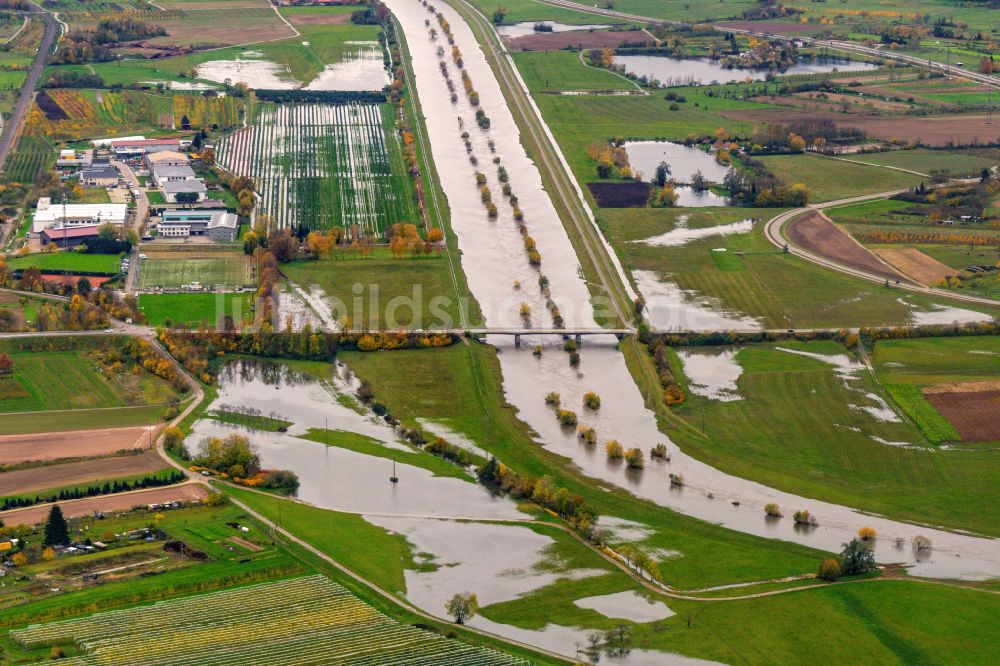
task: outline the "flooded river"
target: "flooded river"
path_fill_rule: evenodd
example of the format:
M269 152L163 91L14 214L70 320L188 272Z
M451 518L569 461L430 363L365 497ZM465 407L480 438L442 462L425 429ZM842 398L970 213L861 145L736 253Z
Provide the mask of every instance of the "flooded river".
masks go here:
M505 396L548 448L569 458L590 476L617 485L665 507L739 531L797 542L835 552L863 526L875 527L880 535L875 554L881 562L910 562L916 575L976 578L1000 576L1000 540L976 538L860 514L850 508L791 495L721 472L682 453L658 428L611 337L584 342L579 368L571 368L559 347L539 339L545 347L541 357L534 357L529 349L516 349L504 340L490 340L499 347ZM415 0L388 0L406 34L437 169L452 212L452 224L462 251L462 268L490 326L519 326L515 304L528 301L533 313L545 313L543 295L526 286L537 284L538 272L527 263L510 209L499 197L497 221L486 219L458 127L458 118L463 118L480 161L490 162L488 142L492 138L510 176L510 183L525 213L525 220L543 258L541 271L550 279L553 295L568 325L594 326L593 311L574 250L542 185L540 175L520 144L519 133L494 76L469 27L451 7L438 4L449 23L492 126L486 132L475 127L472 108L462 95L454 105L438 67L437 42L429 40L423 20L433 17ZM575 433L561 428L543 399L550 390L561 393L563 403L582 414L582 395L593 389L605 400L599 412L587 415L586 422L596 428L600 441L614 438L626 445L647 449L659 442L668 444L672 462L652 463L636 474L606 460L604 455L579 444ZM766 521L762 507L771 501L784 507L808 509L820 517L820 526L807 530L796 529L790 520ZM908 542L919 533L931 538L935 551L918 559L908 546L898 550L892 542L897 536ZM686 487L671 487L668 476L671 472L685 476ZM486 167L490 189L500 190L494 170ZM459 80L458 71L448 59L452 79ZM536 327L550 324L539 315ZM512 285L516 280L526 287L517 291Z

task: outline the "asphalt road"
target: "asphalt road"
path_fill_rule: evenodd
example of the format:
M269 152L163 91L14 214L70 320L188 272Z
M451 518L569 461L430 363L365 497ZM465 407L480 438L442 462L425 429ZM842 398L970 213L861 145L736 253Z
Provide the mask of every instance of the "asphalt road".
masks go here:
M8 156L14 145L14 141L20 127L26 115L35 89L39 81L47 57L51 50L56 38L59 28L58 24L54 17L48 12L41 11L34 14L40 14L45 24L45 29L40 46L25 81L11 115L0 136L0 170L5 164Z
M141 237L144 233L148 220L150 206L148 196L141 186L131 167L123 162L112 160L111 164L117 168L124 179L131 184L136 201L136 207L132 225ZM133 295L137 287L139 264L139 247L138 245L131 250L129 270L125 282L125 292Z

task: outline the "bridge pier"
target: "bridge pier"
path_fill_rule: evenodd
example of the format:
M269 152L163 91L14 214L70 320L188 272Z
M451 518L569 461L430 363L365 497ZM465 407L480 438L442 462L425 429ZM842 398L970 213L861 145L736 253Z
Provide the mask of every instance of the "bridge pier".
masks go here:
M514 337L514 343L516 348L519 348L521 345L521 335L519 334L515 334Z
M576 334L575 335L575 341L578 347L582 344L582 335L578 333Z

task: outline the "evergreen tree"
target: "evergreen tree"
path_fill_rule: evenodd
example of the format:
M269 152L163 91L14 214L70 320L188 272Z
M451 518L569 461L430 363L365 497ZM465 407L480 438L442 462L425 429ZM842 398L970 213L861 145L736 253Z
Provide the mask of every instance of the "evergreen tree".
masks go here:
M62 545L69 542L68 527L65 519L59 506L54 504L51 509L45 526L44 539L44 546Z

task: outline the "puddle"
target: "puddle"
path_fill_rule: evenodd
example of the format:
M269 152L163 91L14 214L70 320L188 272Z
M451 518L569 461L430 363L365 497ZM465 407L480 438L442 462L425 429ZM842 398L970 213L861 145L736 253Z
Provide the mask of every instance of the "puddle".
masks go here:
M924 311L913 309L910 314L911 323L915 325L943 325L987 322L992 320L991 316L983 313L957 307L932 304L932 310ZM917 308L914 304L899 297L898 302L912 308Z
M344 53L341 62L329 64L311 81L305 85L293 77L287 67L262 58L259 52L244 52L234 60L215 60L204 62L197 66L198 77L219 83L234 83L243 82L255 89L289 90L297 89L337 91L350 90L380 90L390 82L388 73L385 68L381 47L377 43L357 42L358 48L351 52Z
M391 82L385 67L381 48L376 41L375 46L358 49L351 54L345 54L342 61L328 65L311 81L304 87L308 90L349 91L358 90L380 90Z
M727 224L692 229L688 227L689 216L683 214L677 218L674 229L656 236L630 242L640 243L653 246L668 247L681 246L693 241L716 236L726 236L736 234L752 232L754 222L752 218Z
M692 292L686 292L673 282L665 281L653 271L633 270L632 274L645 301L646 307L643 315L650 325L660 330L709 331L725 330L738 331L755 331L761 328L760 322L752 318L721 310L716 299Z
M683 363L684 372L689 381L688 387L692 393L715 400L726 402L742 399L737 390L737 381L742 373L742 369L736 359L737 349L714 349L710 350L678 349L677 353Z
M282 289L277 307L278 319L276 330L284 330L290 327L292 331L300 331L307 324L315 330L335 330L336 326L334 321L334 329L324 328L324 322L317 313L308 305L309 295L298 287L285 285Z
M573 604L581 608L594 610L608 618L624 619L637 623L647 623L667 618L676 614L661 601L654 601L635 591L624 591L617 593L583 598L574 600Z
M248 57L251 53L244 53L245 59L207 61L196 66L198 77L219 83L229 83L234 85L240 82L246 83L250 87L256 89L291 89L299 87L287 68L271 61Z

